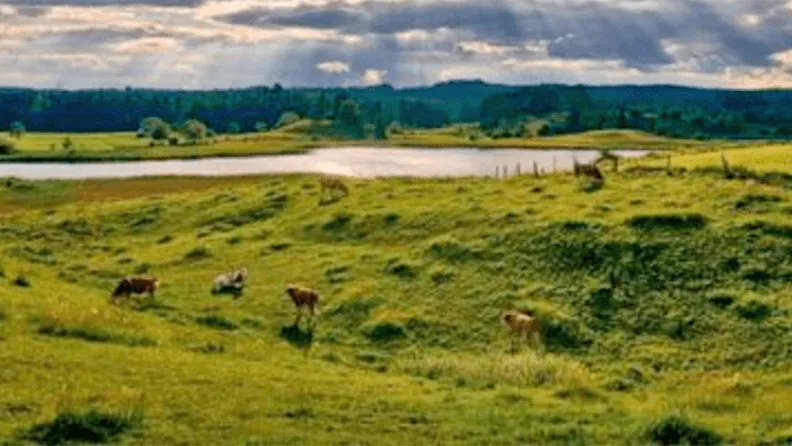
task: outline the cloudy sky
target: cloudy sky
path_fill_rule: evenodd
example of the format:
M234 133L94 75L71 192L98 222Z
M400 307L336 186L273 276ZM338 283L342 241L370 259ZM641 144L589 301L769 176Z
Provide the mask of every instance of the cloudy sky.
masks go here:
M792 0L0 0L0 85L69 88L134 86L176 88L221 88L280 83L285 86L346 86L388 83L398 87L427 84L454 79L481 79L493 82L531 84L543 82L602 84L661 83L738 88L792 87Z

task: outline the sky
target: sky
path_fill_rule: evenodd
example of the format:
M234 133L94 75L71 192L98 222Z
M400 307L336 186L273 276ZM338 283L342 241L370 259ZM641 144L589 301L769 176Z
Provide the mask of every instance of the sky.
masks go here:
M474 79L511 84L565 83L570 84L669 84L738 89L792 88L792 0L0 0L0 85L48 88L84 88L141 87L198 89L233 88L280 83L283 87L390 85L404 87L461 79Z

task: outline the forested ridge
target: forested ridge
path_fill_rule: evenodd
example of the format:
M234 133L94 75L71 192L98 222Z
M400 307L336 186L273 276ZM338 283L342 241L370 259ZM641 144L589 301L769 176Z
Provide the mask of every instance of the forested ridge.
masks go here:
M199 120L218 133L257 132L275 126L286 113L301 118L334 121L340 134L349 138L386 137L385 129L395 123L408 128L433 128L456 123L480 123L483 131L493 137L520 137L580 132L585 130L615 128L638 129L670 137L704 138L708 137L782 139L792 137L792 90L747 91L703 89L672 86L621 86L605 87L557 85L513 86L489 84L479 81L453 81L422 88L395 89L387 85L367 88L341 89L285 89L280 86L224 90L198 91L158 90L129 88L117 90L102 89L73 91L0 88L0 131L22 123L27 131L58 132L104 132L137 130L143 118L155 116L176 125L191 119ZM538 130L526 124L544 121Z

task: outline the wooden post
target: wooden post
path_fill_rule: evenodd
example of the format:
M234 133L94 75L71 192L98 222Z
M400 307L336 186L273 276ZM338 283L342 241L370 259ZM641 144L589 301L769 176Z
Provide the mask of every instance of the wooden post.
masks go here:
M538 164L535 160L533 163L533 166L534 176L538 178L540 176L539 171Z
M671 175L672 173L671 161L671 157L669 154L666 158L666 168L668 175Z
M504 179L507 178L508 178L508 169L506 165L504 165L503 168L503 175Z
M721 158L724 171L726 178L732 178L732 172L731 172L729 163L727 159L726 154L725 152L721 152Z
M495 169L495 179L498 179L499 177L499 171L500 167L498 166L496 166Z
M553 157L553 173L555 174L557 171L556 165L557 165L556 161L556 157Z
M521 175L521 167L520 163L517 163L516 168L516 175L519 176Z

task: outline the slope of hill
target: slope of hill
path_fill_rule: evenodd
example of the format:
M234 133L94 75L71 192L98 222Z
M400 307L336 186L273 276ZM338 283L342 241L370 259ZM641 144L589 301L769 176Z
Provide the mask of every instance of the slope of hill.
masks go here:
M709 172L671 176L646 169L608 176L604 189L584 191L573 177L492 179L347 181L353 193L337 201L320 200L316 178L299 176L195 179L184 178L72 183L4 181L0 190L0 359L4 392L0 396L0 437L11 441L94 436L129 443L365 444L662 443L782 443L792 437L788 400L792 397L791 280L790 189L726 179ZM537 355L510 339L499 322L499 311L510 306L533 309L542 321L545 352ZM106 299L120 278L129 274L152 274L163 282L157 297L114 307ZM314 325L293 326L294 311L283 290L292 281L319 290L323 304ZM210 295L211 280L218 274L243 265L251 271L251 282L241 299Z

